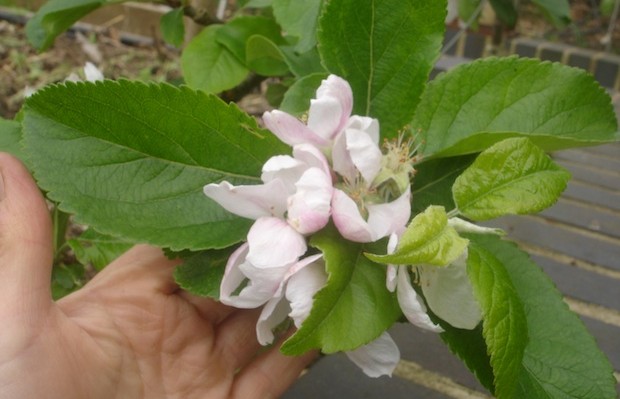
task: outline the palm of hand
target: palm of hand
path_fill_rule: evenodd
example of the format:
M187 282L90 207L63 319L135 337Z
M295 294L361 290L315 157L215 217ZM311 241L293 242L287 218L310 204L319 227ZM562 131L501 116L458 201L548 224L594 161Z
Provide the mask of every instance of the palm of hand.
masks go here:
M165 258L160 250L146 246L136 246L108 267L81 290L56 303L51 302L49 291L49 270L51 247L49 219L43 200L24 169L12 158L1 156L0 165L5 191L0 200L0 281L15 282L0 291L0 302L7 304L0 312L0 319L6 323L0 335L0 398L195 398L253 398L276 397L290 385L314 354L294 358L281 355L276 346L257 355L260 348L254 333L258 312L233 309L207 299L194 297L177 289L172 278L172 271L176 263ZM7 234L7 224L13 227Z

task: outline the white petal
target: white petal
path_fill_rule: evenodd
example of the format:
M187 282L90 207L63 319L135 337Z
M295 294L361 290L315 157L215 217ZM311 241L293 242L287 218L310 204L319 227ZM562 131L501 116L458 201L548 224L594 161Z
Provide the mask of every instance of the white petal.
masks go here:
M289 194L283 182L279 180L274 180L265 184L257 185L248 185L234 186L225 181L218 184L209 184L204 187L203 191L205 195L215 201L226 210L242 217L253 219L265 216L277 216L282 217L286 209L286 200Z
M317 168L309 168L302 176L296 184L297 191L295 195L289 197L287 219L290 225L294 227L300 234L308 234L313 233L321 229L328 223L331 210L331 201L333 189L330 176L325 175L323 171Z
M248 263L246 258L249 248L247 243L239 247L230 257L227 263L226 269L220 287L220 301L227 305L239 308L255 308L260 306L272 298L279 285L280 282L287 271L286 267L274 269L261 270L262 273L256 273L256 269L252 265ZM233 294L242 284L247 282L246 286L236 295Z
M279 155L270 158L263 166L262 170L261 179L266 183L277 179L282 180L286 187L289 194L293 194L295 190L294 185L308 167L305 163L287 155Z
M350 352L345 352L349 359L355 363L367 375L374 378L386 375L391 376L400 359L400 353L396 344L388 333L384 332L380 337L370 343Z
M350 156L351 160L366 182L370 185L381 168L382 154L380 149L371 136L362 130L348 129L345 132L347 150Z
M294 321L298 328L308 315L311 309L313 296L325 283L327 277L324 271L324 262L320 261L322 253L304 258L288 269L281 281L272 299L268 301L260 315L256 327L258 340L263 345L271 343L274 338L272 331L279 324L289 315ZM306 272L306 268L313 268L311 272ZM284 296L284 289L286 285L286 300Z
M408 271L406 266L399 266L398 275L397 296L400 307L408 321L421 328L435 332L441 332L444 330L438 325L433 323L429 316L428 316L426 307L419 298L411 283Z
M369 225L362 217L356 204L347 194L340 190L334 189L332 200L332 218L336 227L342 236L347 239L356 242L370 242L374 241Z
M358 175L358 172L352 160L348 150L346 136L345 132L343 132L336 136L332 148L332 154L331 152L333 170L342 176L346 180L344 181L354 182Z
M90 62L86 62L84 68L83 68L86 79L86 80L92 82L105 80L103 74L95 65Z
M327 141L329 141L335 137L341 127L341 120L343 113L342 107L337 98L329 97L323 97L325 98L311 100L310 108L308 114L308 128L314 132L318 136Z
M304 143L310 143L321 147L329 144L329 142L316 134L309 128L296 118L284 112L277 110L263 113L263 121L266 127L278 137L283 142L292 146Z
M314 146L309 144L301 144L293 147L293 155L295 159L302 162L308 166L306 167L313 167L321 169L326 175L331 177L331 170L328 162L323 153Z
M261 313L257 322L256 329L258 342L262 345L267 345L272 343L274 339L273 329L285 320L290 310L290 307L287 301L281 296L277 296L268 301Z
M399 233L403 231L409 220L411 214L410 193L409 186L400 197L389 203L367 205L368 213L368 223L374 241L394 233Z
M420 275L420 282L424 295L429 306L436 315L456 328L471 329L475 328L481 320L481 313L479 305L474 296L470 280L467 275L466 264L466 254L452 264L446 267L424 266L418 267Z
M247 259L255 268L275 268L292 264L296 262L300 256L306 252L307 248L304 237L283 220L275 217L264 217L258 219L253 225L248 233L247 240L249 248Z
M316 98L314 108L312 102L309 113L308 126L316 132L320 134L325 138L331 140L343 129L352 111L353 101L352 91L350 86L347 81L335 75L329 75L321 84L316 93ZM337 104L331 111L329 118L331 122L325 123L319 119L319 115L323 112L318 109L329 103ZM324 125L326 129L320 128L321 133L313 128L318 125Z
M379 124L378 120L370 117L354 115L348 119L345 129L352 129L364 131L371 139L375 145L379 146L380 133Z
M312 308L314 295L325 286L327 279L324 262L317 259L315 261L300 269L289 278L286 289L286 298L290 303L291 311L289 315L293 320L298 329L308 316Z
M388 264L387 268L386 277L386 287L390 292L394 292L396 288L397 282L397 271L398 269L396 265ZM399 239L398 235L396 233L392 233L389 238L387 249L387 254L392 254L395 250L398 243Z

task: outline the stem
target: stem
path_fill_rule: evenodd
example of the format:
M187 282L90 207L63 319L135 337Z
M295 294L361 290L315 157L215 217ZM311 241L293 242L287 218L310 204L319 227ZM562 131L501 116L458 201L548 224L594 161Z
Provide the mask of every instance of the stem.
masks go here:
M57 261L65 246L66 242L67 229L69 224L70 216L68 213L63 212L59 210L57 204L55 204L52 214L53 224L53 241L54 257Z
M459 212L458 208L455 208L447 213L448 220L450 218L459 216L460 212Z
M198 24L203 26L207 26L215 24L224 23L216 17L211 16L211 15L207 10L201 9L197 9L193 6L185 3L188 1L183 0L164 0L163 3L173 8L183 8L184 15L188 17Z

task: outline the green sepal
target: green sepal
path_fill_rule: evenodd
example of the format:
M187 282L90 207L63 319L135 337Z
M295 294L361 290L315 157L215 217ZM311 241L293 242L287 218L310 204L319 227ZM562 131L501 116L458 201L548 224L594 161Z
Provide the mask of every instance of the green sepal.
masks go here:
M440 206L429 206L424 212L417 215L411 222L401 237L394 253L385 255L365 254L370 259L378 263L408 265L425 264L439 266L445 266L451 263L464 253L469 241L459 236L455 229L448 225L448 218L444 208Z

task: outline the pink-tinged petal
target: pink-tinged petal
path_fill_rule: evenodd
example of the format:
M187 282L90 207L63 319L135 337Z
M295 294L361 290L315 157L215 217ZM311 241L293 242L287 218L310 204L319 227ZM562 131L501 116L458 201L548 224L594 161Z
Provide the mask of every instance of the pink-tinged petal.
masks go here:
M286 287L286 298L290 303L291 311L289 315L293 320L296 327L299 328L303 322L309 315L312 308L314 295L325 286L327 279L324 262L318 259L323 255L319 255L318 257L314 257L314 261L308 263L305 267L299 268L290 278Z
M248 185L234 186L225 181L218 184L209 184L204 187L203 191L205 195L216 202L226 210L239 216L252 219L255 219L266 216L274 216L283 217L287 205L286 200L289 194L287 189L283 182L278 180L274 180L265 184L255 185Z
M316 99L320 101L326 99L333 99L337 102L338 118L334 128L328 129L332 131L330 136L322 136L331 140L337 134L344 128L350 115L351 115L353 104L353 97L351 88L347 81L335 75L329 75L321 84L316 93ZM313 125L310 120L313 114L311 105L308 124L312 128Z
M396 344L388 333L385 332L375 340L370 343L350 352L345 352L349 359L362 369L363 372L370 377L376 378L384 375L391 376L400 359L400 353Z
M260 306L272 298L288 268L284 267L273 269L269 269L260 273L256 273L256 268L247 262L247 254L250 248L246 243L237 249L230 257L227 263L226 269L220 287L220 301L224 304L238 308L255 308ZM233 294L245 283L247 283L237 295Z
M371 136L362 130L350 129L345 130L346 143L346 147L352 162L360 173L369 186L380 170L382 161L382 152Z
M298 328L308 315L312 305L312 298L315 292L323 286L327 278L324 271L324 263L319 261L322 257L322 253L304 258L288 269L281 281L278 288L272 298L268 301L260 315L257 324L257 335L259 342L263 345L269 344L273 341L274 337L272 332L273 328L280 324L288 315L293 319ZM309 272L303 271L308 267L314 269ZM286 286L286 299L284 299L284 290ZM321 269L324 276L322 279L320 273ZM290 294L288 287L292 287Z
M446 267L423 266L418 267L420 278L420 284L428 305L436 315L456 328L473 329L478 325L482 317L480 307L473 293L473 289L466 270L466 253L452 264Z
M239 265L245 261L249 248L246 242L232 253L227 262L224 275L221 281L220 288L220 301L225 304L234 306L232 298L232 294L246 278L240 270ZM253 307L260 306L260 303L255 306L250 306Z
M329 142L315 133L298 119L284 112L276 110L263 113L263 121L266 127L279 138L283 142L292 146L304 143L308 143L316 145L320 147L327 146Z
M352 129L359 130L363 131L370 136L371 140L378 146L379 144L380 134L379 121L374 118L364 116L353 115L349 119L344 129Z
M328 223L331 210L331 199L333 190L330 177L324 174L322 170L315 168L309 168L302 176L296 184L297 191L295 195L289 197L287 219L290 225L301 234L308 234L313 233L321 229Z
M253 225L248 233L247 240L249 248L247 259L253 266L259 269L270 268L277 268L295 263L301 255L305 253L307 249L305 238L294 229L285 221L281 219L273 217L264 217L258 219Z
M400 307L408 321L421 328L435 332L443 332L443 329L432 321L428 315L426 307L420 299L411 284L409 273L406 266L399 266L398 275L397 296Z
M268 345L272 343L274 339L274 335L272 330L285 320L290 311L290 307L287 301L281 296L277 296L268 301L261 313L257 322L256 329L258 342L262 345Z
M374 241L369 225L362 217L355 202L346 194L342 190L334 189L332 200L332 218L336 227L342 236L347 239L356 242L370 242Z
M339 132L343 111L338 99L331 97L323 97L325 98L311 100L310 108L308 114L308 128L324 140L328 142Z
M285 155L273 156L263 165L261 179L266 183L275 180L281 180L284 184L288 193L285 197L294 193L295 189L294 185L308 167L305 163L292 157Z
M332 154L331 152L333 170L342 176L347 182L354 182L358 176L358 172L355 165L352 160L348 149L347 148L347 141L345 132L343 132L336 136L332 148Z
M327 160L321 151L314 146L309 144L303 144L293 147L293 157L297 160L302 162L310 168L318 168L323 171L326 175L331 177L331 170L329 164Z
M411 214L410 193L409 186L400 197L389 203L367 205L368 213L368 224L374 241L394 233L399 233L403 231L409 220Z

